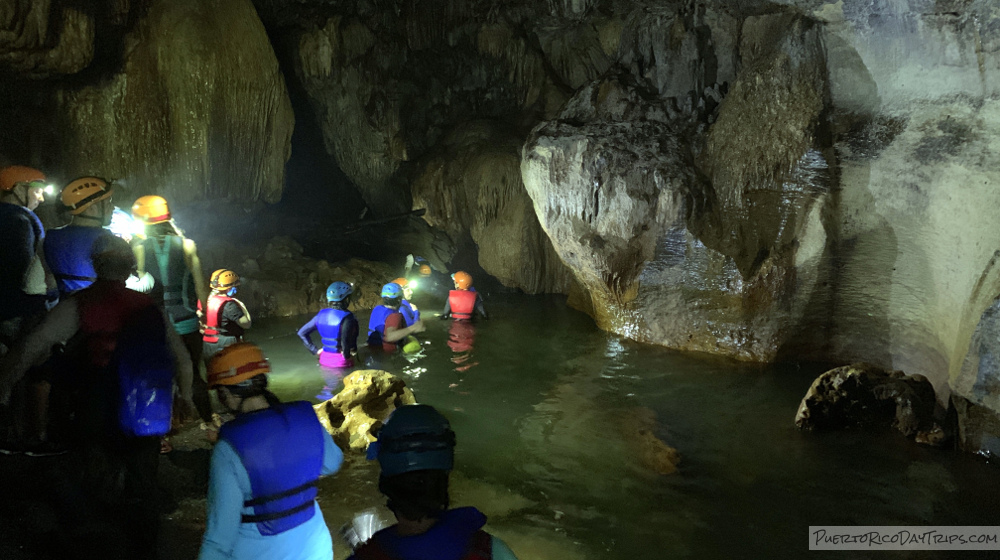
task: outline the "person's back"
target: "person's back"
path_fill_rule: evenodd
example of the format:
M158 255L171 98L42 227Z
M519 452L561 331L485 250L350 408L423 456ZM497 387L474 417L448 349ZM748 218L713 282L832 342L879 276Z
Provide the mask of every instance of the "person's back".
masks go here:
M0 321L33 313L44 310L44 296L31 295L24 292L26 278L36 256L37 247L45 233L41 223L33 212L22 206L8 203L0 203Z
M199 560L238 558L242 560L332 560L332 540L316 500L316 482L320 476L337 472L344 456L319 422L311 404L305 401L282 403L266 389L270 366L258 348L248 343L238 343L221 350L209 363L209 385L219 391L219 401L237 417L221 427L219 441L213 450L210 470L207 525Z
M89 255L96 241L103 235L113 235L104 228L72 225L49 230L45 243L45 258L50 270L55 277L61 297L65 297L90 285L97 279Z
M388 505L397 519L397 524L379 531L356 550L349 560L423 560L433 558L437 560L517 560L505 542L482 531L487 517L474 507L449 509L448 478L454 464L455 435L446 419L431 406L415 404L398 407L384 423L378 434L378 439L369 445L367 457L380 462L379 490L388 500Z
M234 271L227 269L219 269L213 273L210 281L211 293L208 300L208 307L203 314L204 322L203 337L203 357L207 361L220 350L242 340L245 330L251 325L251 318L243 303L234 297L241 282L240 278ZM200 300L198 306L201 311Z
M72 217L69 225L50 231L45 243L45 258L50 270L55 277L60 294L63 298L92 284L96 276L90 257L96 242L104 236L114 235L103 227L110 223L114 208L110 200L113 192L108 182L98 177L86 176L71 181L62 190L60 198L64 208Z

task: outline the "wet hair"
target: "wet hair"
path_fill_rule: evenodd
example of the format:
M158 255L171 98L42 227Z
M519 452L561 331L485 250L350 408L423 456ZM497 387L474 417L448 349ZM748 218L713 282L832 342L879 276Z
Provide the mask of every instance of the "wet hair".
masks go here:
M394 298L387 297L383 297L383 305L390 307L399 307L402 302L402 295Z
M387 507L400 517L415 521L439 517L448 509L450 502L448 491L449 471L435 469L431 470L417 470L393 476L380 476L378 490L388 498Z
M99 237L92 248L91 259L97 278L118 281L125 281L136 268L136 260L132 250L126 241L116 236L110 234Z

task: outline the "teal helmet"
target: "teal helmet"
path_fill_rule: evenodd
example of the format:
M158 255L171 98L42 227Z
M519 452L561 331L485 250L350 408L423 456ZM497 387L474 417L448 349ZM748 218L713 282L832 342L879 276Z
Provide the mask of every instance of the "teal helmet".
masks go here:
M395 283L389 283L382 286L381 296L388 298L396 298L402 296L402 287Z
M383 476L393 476L419 470L444 470L449 471L453 468L454 458L455 435L446 419L432 406L420 404L399 406L387 419L378 434L378 440L369 444L366 458L379 460Z
M329 302L338 302L343 300L354 291L350 284L340 281L338 281L331 284L326 291L326 297Z

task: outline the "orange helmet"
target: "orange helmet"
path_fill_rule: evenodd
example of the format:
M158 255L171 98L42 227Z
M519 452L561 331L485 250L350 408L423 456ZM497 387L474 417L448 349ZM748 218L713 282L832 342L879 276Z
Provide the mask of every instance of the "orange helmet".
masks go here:
M392 283L394 283L398 285L403 288L406 288L408 283L407 279L401 277L392 281Z
M36 169L24 166L16 165L0 169L0 191L11 191L17 184L39 181L43 182L47 179L42 172Z
M258 346L250 343L242 342L231 345L214 355L208 363L207 372L207 381L209 388L221 385L235 385L259 375L269 373L271 369L269 363Z
M423 277L429 277L431 274L431 268L428 264L424 264L419 267L418 271L420 276Z
M88 176L76 179L65 186L61 193L61 201L71 215L77 215L81 213L97 201L104 200L112 196L112 189L106 180L101 178Z
M132 207L132 213L134 217L149 225L165 222L171 220L171 215L166 200L162 197L155 195L147 195L136 200Z
M227 290L230 288L240 285L240 277L234 272L228 269L219 269L212 273L210 280L210 288L218 290Z
M472 285L472 277L467 273L463 271L458 271L451 276L456 286L459 290L465 290L469 289Z

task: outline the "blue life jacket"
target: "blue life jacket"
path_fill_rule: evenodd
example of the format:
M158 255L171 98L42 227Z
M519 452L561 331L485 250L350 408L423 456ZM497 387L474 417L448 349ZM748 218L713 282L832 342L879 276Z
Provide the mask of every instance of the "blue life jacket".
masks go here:
M182 335L196 332L199 326L196 312L198 300L194 285L193 277L186 264L183 246L183 238L175 235L168 235L160 239L152 237L146 239L141 243L145 249L145 269L154 278L155 283L150 295L155 299L162 299L166 311L177 332Z
M50 270L56 278L61 298L89 286L96 280L96 273L91 262L91 254L94 244L99 237L112 234L103 228L70 225L50 230L44 245L45 258Z
M379 305L373 309L370 318L368 330L368 344L377 346L382 344L382 338L384 334L385 324L385 319L395 311L383 305Z
M238 416L235 420L225 423L220 430L220 437L233 446L248 474L251 485L252 498L244 502L244 507L253 507L254 514L241 516L242 523L255 523L261 535L277 535L303 524L315 515L316 485L322 470L324 447L323 429L311 404L304 400L276 405L264 410Z
M118 407L118 425L125 435L134 437L159 436L167 434L171 427L172 401L175 369L173 355L167 342L166 329L160 310L156 306L150 305L133 314L120 330L116 344L112 364L116 371L119 392Z
M332 352L336 353L341 351L339 339L341 326L344 319L352 313L345 310L331 308L327 308L320 311L317 317L316 324L316 328L321 337L324 352Z
M399 311L403 316L407 327L412 326L420 317L420 311L413 309L409 301L404 299L401 304Z
M40 242L45 238L45 230L40 220L34 212L18 204L0 203L0 299L0 321L15 317L25 317L44 310L44 297L30 296L23 292L25 275L31 266ZM26 219L30 224L30 231L25 236L23 227L13 227L16 222Z

